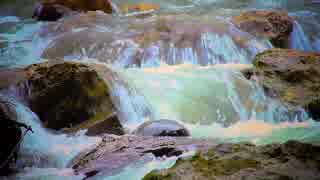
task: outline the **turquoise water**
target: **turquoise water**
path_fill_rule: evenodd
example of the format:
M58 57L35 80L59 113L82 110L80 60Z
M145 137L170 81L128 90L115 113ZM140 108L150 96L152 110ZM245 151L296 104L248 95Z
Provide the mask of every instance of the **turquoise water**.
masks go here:
M14 2L0 4L0 68L19 67L56 58L86 62L102 63L114 71L114 77L107 79L111 85L113 98L120 117L129 132L144 122L164 118L178 121L186 126L194 138L211 138L223 142L236 142L247 141L257 144L281 143L291 139L320 144L320 124L310 119L305 111L298 107L288 109L285 105L266 96L258 85L245 79L239 70L249 67L255 54L273 47L270 42L256 38L235 28L229 21L231 16L248 9L282 8L288 10L291 16L295 18L294 31L291 36L291 48L309 51L320 51L320 18L319 8L304 1L274 0L270 1L256 0L177 0L171 1L151 0L146 2L160 3L160 10L144 18L136 18L131 15L120 14L111 16L101 14L96 16L97 21L90 20L80 25L69 23L73 26L63 26L66 20L54 23L36 22L30 18L31 1L26 1L26 4ZM22 159L18 164L21 172L8 179L82 179L84 175L74 175L71 169L67 168L67 163L81 151L97 143L101 139L85 137L81 131L77 136L57 135L43 128L36 115L19 102L14 88L2 93L6 96L11 94L15 109L21 120L33 126L35 134L28 136L22 145ZM101 175L95 178L104 180L138 179L153 169L171 167L175 162L176 158L164 159L156 159L148 163L138 162L127 167L118 174L108 177ZM141 34L161 28L164 24L173 32L168 39L144 39L141 44L135 40ZM121 0L116 2L117 5L129 2ZM208 31L201 31L204 26ZM141 2L133 0L129 3ZM9 6L11 11L7 11Z

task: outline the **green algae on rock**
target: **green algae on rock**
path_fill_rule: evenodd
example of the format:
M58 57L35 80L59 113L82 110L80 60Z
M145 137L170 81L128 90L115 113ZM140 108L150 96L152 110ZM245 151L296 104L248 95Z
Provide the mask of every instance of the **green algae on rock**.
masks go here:
M30 91L31 91L29 99L31 109L38 115L41 120L45 122L46 127L58 130L65 128L73 128L79 125L82 129L88 126L81 126L81 123L92 120L98 121L112 114L115 110L109 94L109 89L107 85L94 69L84 64L72 62L64 62L60 63L44 62L46 63L35 64L26 68L27 77L27 81L30 86Z
M319 101L320 95L319 91L320 87L320 72L319 68L320 62L320 53L311 53L294 50L280 49L272 49L257 55L254 61L255 71L258 82L261 83L269 95L280 99L282 102L303 107L309 112L312 118L316 119L320 119L320 106Z
M320 155L320 146L302 143L297 141L289 141L284 144L275 144L263 146L257 146L250 144L221 144L211 148L207 151L199 151L196 155L189 159L178 159L177 163L172 167L170 169L158 171L153 171L145 176L143 180L205 180L232 180L247 179L252 180L256 179L265 180L300 179L298 180L311 179L315 180L319 179L320 172L319 169L320 165L319 161Z
M255 11L247 11L242 13L238 16L234 16L232 19L233 23L242 30L250 33L258 37L263 38L269 39L273 45L280 48L284 48L288 46L288 42L290 34L293 29L293 25L294 19L289 16L287 12L274 10L259 10Z

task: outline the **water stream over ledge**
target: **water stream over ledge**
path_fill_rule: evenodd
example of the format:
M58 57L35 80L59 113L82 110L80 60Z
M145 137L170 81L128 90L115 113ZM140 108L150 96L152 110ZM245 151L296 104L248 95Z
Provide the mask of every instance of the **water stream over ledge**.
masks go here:
M269 1L255 0L238 1L234 0L183 0L167 1L153 0L161 5L161 9L148 17L139 19L132 16L114 16L110 24L101 24L97 21L93 26L76 28L60 34L43 36L43 27L50 27L51 23L39 22L23 17L0 15L0 68L19 67L44 61L41 57L50 58L61 58L89 63L103 63L113 71L113 76L105 78L112 89L112 97L124 126L130 133L143 122L160 119L168 119L178 121L189 129L193 138L211 138L223 142L237 142L247 141L257 144L281 143L291 139L320 144L320 124L309 119L308 115L302 108L296 107L292 109L274 99L267 97L258 85L244 78L237 68L242 65L248 66L256 54L273 47L270 42L258 39L230 25L230 16L243 10L280 8L289 10L291 16L295 18L294 28L290 38L290 48L308 51L320 51L320 12L312 6L305 5L302 1L276 0ZM67 165L78 153L100 141L100 137L86 137L83 132L73 135L59 134L43 128L37 116L26 106L13 88L9 91L1 92L1 97L10 103L20 121L32 126L35 132L26 136L20 149L21 159L17 162L18 173L8 178L0 177L0 179L19 179L23 180L46 179L84 179L83 175L76 175ZM125 168L119 173L112 176L98 176L91 179L116 180L128 179L138 180L153 169L168 168L175 163L176 157L165 159L156 159L148 163L138 162ZM202 32L197 30L209 26L214 28ZM171 32L163 35L168 27Z

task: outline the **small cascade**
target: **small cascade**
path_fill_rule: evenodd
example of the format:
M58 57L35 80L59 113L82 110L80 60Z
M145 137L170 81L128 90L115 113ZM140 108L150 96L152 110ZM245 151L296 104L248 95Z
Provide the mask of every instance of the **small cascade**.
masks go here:
M11 66L11 67L34 63L39 61L40 53L37 49L43 48L46 44L39 38L34 36L33 33L39 30L41 23L37 23L30 20L26 21L22 21L18 18L13 16L7 16L3 17L0 17L0 67L2 66L6 67Z
M293 30L290 36L290 42L289 47L293 49L305 51L313 51L313 48L310 40L306 33L304 31L300 24L296 21L294 21Z
M129 128L128 130L134 128L137 123L140 123L146 120L154 119L154 116L152 108L144 96L140 91L133 86L131 86L129 82L120 74L121 70L116 70L111 68L107 66L107 68L102 68L106 71L102 72L102 73L105 80L111 89L111 96L112 100L116 107L118 116L125 126ZM105 64L101 64L102 66L106 66Z
M193 124L207 124L218 123L227 126L239 121L245 121L251 119L257 119L274 123L289 121L302 121L308 118L306 112L302 109L289 110L278 102L265 96L262 89L255 84L245 79L240 73L229 70L227 66L222 68L210 67L200 67L189 65L169 66L163 65L158 68L130 69L122 71L123 75L127 78L130 85L140 90L152 107L156 119L170 119Z
M23 104L18 101L13 94L4 93L2 92L0 96L1 99L9 104L17 119L19 121L28 125L32 127L34 133L27 133L23 140L20 150L17 165L20 168L43 168L62 169L66 168L69 162L73 158L80 152L89 147L94 145L99 142L100 138L93 137L89 137L79 134L74 136L70 136L65 134L59 134L50 131L42 127L41 123L37 116L27 107ZM48 173L50 171L47 169Z
M101 62L108 63L120 68L137 67L158 67L162 64L174 65L183 64L189 64L205 66L215 64L238 63L249 64L256 54L272 47L269 42L257 39L251 35L241 31L225 20L221 19L210 19L206 16L201 16L193 19L190 15L182 15L175 19L171 19L170 16L166 16L154 19L150 18L144 21L137 20L133 23L128 19L124 18L123 22L118 26L128 30L119 32L117 28L113 29L111 28L107 31L91 27L84 30L65 33L51 43L44 52L43 57L48 58L55 57L59 57L67 59L75 59L90 58L97 59ZM197 24L200 18L203 22L201 24Z
M316 39L313 44L315 51L320 52L320 37Z
M216 64L236 63L243 64L249 64L256 54L272 47L271 43L263 42L253 39L247 40L243 46L243 47L237 43L233 37L227 34L221 34L209 32L206 32L201 34L199 38L192 41L180 42L188 44L185 48L178 44L173 42L168 42L160 40L153 43L146 47L142 48L137 44L131 40L121 41L118 45L122 44L121 53L117 60L115 61L115 65L119 67L137 66L140 67L158 67L162 64L172 65L187 64L199 65L204 66ZM127 45L123 45L124 42Z

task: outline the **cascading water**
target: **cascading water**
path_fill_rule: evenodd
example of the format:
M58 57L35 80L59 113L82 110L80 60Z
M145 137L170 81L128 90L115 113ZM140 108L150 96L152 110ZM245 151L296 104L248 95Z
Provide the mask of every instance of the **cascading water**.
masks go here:
M77 178L77 176L73 174L72 170L67 168L69 161L79 153L85 149L96 144L101 139L97 137L89 137L79 134L75 136L70 136L63 134L56 134L47 130L43 127L35 114L27 107L22 103L18 101L14 94L10 93L15 91L3 92L0 94L0 98L10 106L18 120L21 122L31 126L34 132L35 133L27 133L22 142L19 153L19 160L16 167L22 169L21 173L17 174L7 179L31 179L43 177L44 178L54 176L58 179L65 176L71 179ZM79 175L78 178L81 179L82 175Z
M167 119L179 121L189 129L193 138L215 138L225 142L249 141L258 144L266 144L276 142L284 142L290 139L296 139L307 142L319 143L319 123L309 120L306 112L300 107L288 107L275 99L267 97L260 86L244 78L240 70L249 66L256 54L273 47L269 42L263 41L239 30L229 23L230 15L246 9L275 8L289 9L290 15L298 17L304 16L296 11L305 7L303 1L274 0L270 1L254 0L241 1L231 0L199 0L195 1L183 0L169 1L153 0L161 6L160 10L153 14L145 17L136 17L123 15L111 17L103 14L92 16L100 20L87 22L70 20L68 25L64 20L53 23L39 23L32 20L13 16L0 16L0 67L6 68L26 65L42 61L39 57L52 58L63 58L67 60L78 60L88 63L104 62L110 71L101 73L111 89L111 95L120 119L129 132L133 131L137 126L146 121L161 119ZM19 173L7 179L82 179L83 175L76 175L66 166L79 152L97 143L101 139L94 137L90 138L81 134L74 135L58 134L43 128L38 118L24 103L17 89L12 88L2 93L1 97L10 103L20 121L32 126L35 133L27 135L21 147L21 157L18 163ZM319 25L315 25L307 29L306 20L297 18L291 35L290 48L308 51L320 51ZM156 160L147 164L143 163L128 167L118 174L108 177L96 178L109 180L133 178L137 180L153 169L172 166L177 158L172 158L167 161ZM122 4L120 0L116 5Z
M290 36L290 44L289 46L290 48L304 51L313 51L313 48L308 36L306 34L299 23L296 21L295 21L293 26L293 30Z

